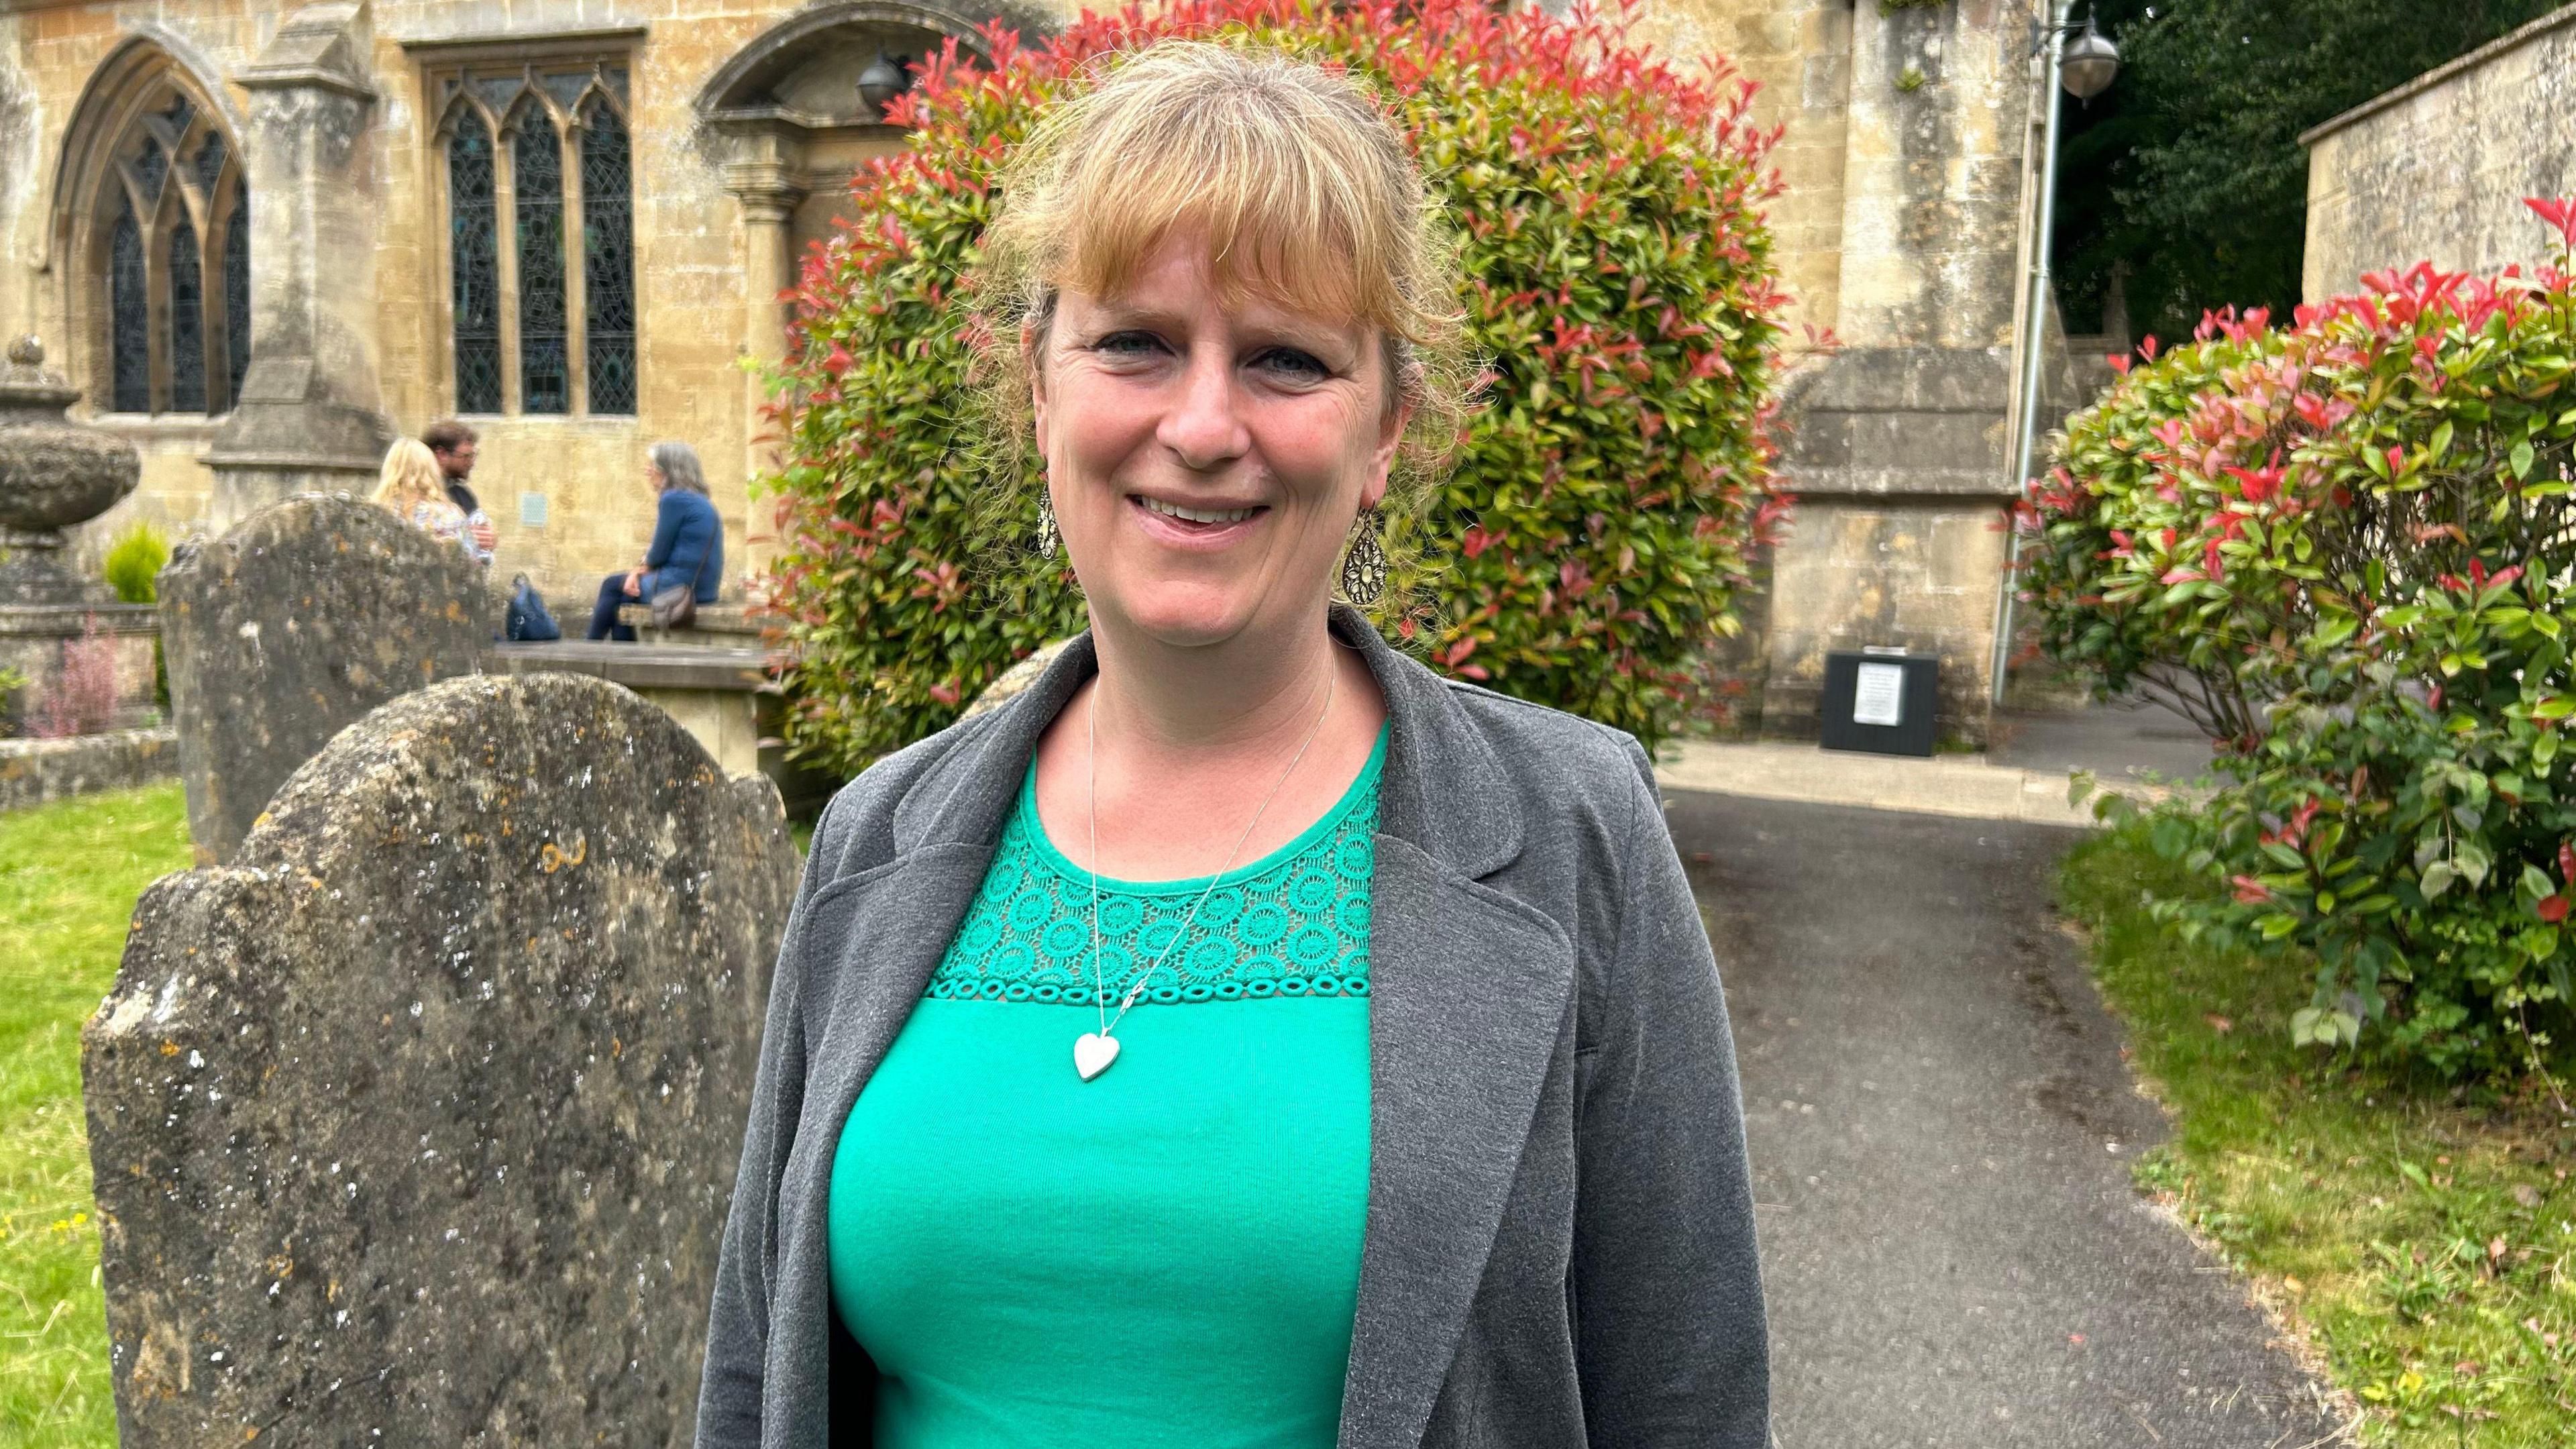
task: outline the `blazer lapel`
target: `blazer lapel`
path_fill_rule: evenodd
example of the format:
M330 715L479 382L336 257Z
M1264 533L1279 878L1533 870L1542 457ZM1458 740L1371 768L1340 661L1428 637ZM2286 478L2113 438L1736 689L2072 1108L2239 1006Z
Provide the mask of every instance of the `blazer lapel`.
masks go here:
M1558 1040L1573 980L1572 946L1552 924L1490 890L1441 873L1432 859L1403 840L1380 836L1372 892L1370 1027L1372 1135L1366 1237L1339 1441L1343 1449L1409 1449L1419 1443L1436 1395L1454 1355L1527 1140L1539 1090Z
M1371 897L1371 1152L1366 1234L1339 1438L1340 1449L1411 1449L1419 1443L1461 1336L1513 1183L1571 996L1575 962L1572 944L1553 920L1478 881L1519 857L1521 821L1500 763L1460 709L1449 686L1392 650L1346 611L1336 610L1336 631L1364 652L1387 700L1391 725Z

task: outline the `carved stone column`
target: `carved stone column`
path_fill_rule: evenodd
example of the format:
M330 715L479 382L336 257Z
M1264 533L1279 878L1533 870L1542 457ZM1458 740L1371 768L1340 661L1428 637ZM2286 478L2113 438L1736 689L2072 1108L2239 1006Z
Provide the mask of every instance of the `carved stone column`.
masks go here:
M743 315L739 346L760 369L774 368L786 356L788 306L778 298L795 281L791 224L797 207L808 195L799 164L801 144L786 126L762 126L736 131L739 159L725 167L725 187L740 205L744 244ZM756 372L745 379L745 478L757 478L768 470L771 445L758 440L768 433L759 412L769 401L763 377ZM746 573L764 573L777 533L769 517L748 518L746 532L756 541L747 547ZM756 499L751 507L765 515L770 502Z
M741 180L729 167L728 188L741 205L745 244L744 315L742 345L748 354L765 365L778 363L785 355L788 306L778 298L794 281L790 222L807 192L763 168L761 177Z
M2014 490L2008 444L2020 237L2034 85L2027 10L1986 0L1931 7L1852 12L1839 271L1838 353L1796 376L1783 400L1795 426L1781 471L1801 502L1791 537L1774 555L1763 726L1769 733L1814 736L1826 654L1885 644L1940 656L1942 734L1982 744L1988 725L1986 694L2004 555L1999 519Z
M256 63L233 77L251 96L243 156L251 202L252 359L239 402L209 452L215 479L210 524L218 533L265 505L298 491L368 488L393 433L381 410L376 347L376 183L367 164L366 121L375 96L365 64L373 44L366 5L361 3L309 4L288 17Z

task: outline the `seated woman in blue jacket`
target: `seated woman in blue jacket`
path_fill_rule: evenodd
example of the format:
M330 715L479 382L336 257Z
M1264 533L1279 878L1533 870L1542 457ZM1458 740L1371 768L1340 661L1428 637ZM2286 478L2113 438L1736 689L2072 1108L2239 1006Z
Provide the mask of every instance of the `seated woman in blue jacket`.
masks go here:
M662 442L650 448L645 477L658 496L656 527L649 547L637 568L606 577L600 586L587 638L635 641L635 630L618 622L618 609L627 602L650 602L661 589L693 585L695 601L702 606L715 600L723 573L722 525L709 498L700 462L693 449L683 442Z

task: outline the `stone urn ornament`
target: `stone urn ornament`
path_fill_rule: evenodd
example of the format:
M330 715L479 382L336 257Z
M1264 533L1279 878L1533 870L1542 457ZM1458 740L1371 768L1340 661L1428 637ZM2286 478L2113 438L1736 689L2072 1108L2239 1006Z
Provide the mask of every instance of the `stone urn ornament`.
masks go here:
M0 552L0 604L73 605L107 600L105 586L84 581L61 562L66 530L97 518L131 492L139 480L139 455L132 443L66 417L67 410L82 395L58 373L45 369L41 340L30 334L11 343L0 371Z

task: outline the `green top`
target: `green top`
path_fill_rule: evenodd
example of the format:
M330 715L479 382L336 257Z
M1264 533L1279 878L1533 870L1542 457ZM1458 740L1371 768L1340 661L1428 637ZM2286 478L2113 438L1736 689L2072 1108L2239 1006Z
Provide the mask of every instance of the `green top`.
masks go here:
M1325 1449L1336 1440L1364 1235L1369 1144L1367 925L1384 734L1341 802L1282 850L1222 877L1180 935L1209 878L1140 884L1100 878L1100 978L1112 998L1169 945L1145 995L1115 1031L1123 1050L1109 1071L1086 1084L1072 1065L1074 1039L1099 1027L1091 957L1092 879L1048 841L1035 808L1034 765L985 881L926 993L856 1102L837 1146L827 1212L833 1308L882 1373L874 1434L882 1449L1092 1445L1218 1449Z

